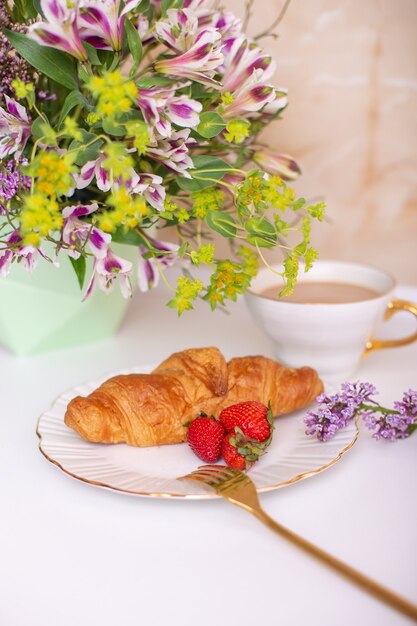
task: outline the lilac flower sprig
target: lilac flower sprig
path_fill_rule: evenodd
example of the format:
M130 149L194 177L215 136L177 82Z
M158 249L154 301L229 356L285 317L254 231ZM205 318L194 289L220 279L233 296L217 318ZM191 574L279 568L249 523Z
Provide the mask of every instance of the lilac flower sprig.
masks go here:
M417 391L411 390L404 392L402 400L395 402L393 409L383 407L372 398L378 393L373 384L358 381L353 383L343 383L340 392L333 395L322 394L316 398L320 406L314 411L309 411L304 420L307 427L306 435L315 436L321 441L326 441L334 437L339 430L347 426L353 418L361 417L369 430L374 431L372 437L377 440L386 439L391 441L407 438L417 429Z

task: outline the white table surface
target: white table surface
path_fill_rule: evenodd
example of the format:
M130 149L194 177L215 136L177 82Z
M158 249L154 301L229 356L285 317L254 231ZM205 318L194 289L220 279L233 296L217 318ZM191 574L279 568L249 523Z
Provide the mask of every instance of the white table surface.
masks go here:
M224 501L180 501L134 497L93 487L68 477L39 454L35 428L38 417L61 391L110 371L159 360L178 349L216 344L227 357L249 354L273 355L269 341L253 324L242 300L230 308L231 314L211 313L206 306L198 306L198 312L178 319L175 313L162 305L168 294L163 289L136 296L119 333L114 338L90 346L27 358L16 358L0 348L0 496L0 623L4 626L157 626L268 625L296 626L399 625L411 623L271 533L250 515ZM375 441L362 429L358 442L340 462L322 474L260 497L268 513L290 528L417 604L417 497L417 435L393 444ZM363 362L357 376L378 385L381 401L399 400L404 390L417 387L417 344L372 355ZM392 331L410 330L411 321L399 314ZM417 300L417 288L402 288L399 295Z

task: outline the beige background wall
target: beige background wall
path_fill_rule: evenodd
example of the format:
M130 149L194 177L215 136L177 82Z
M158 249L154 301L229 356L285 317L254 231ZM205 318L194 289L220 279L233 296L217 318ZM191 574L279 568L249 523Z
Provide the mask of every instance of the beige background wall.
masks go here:
M263 45L273 54L278 66L274 83L289 88L290 104L282 120L268 130L268 140L276 149L293 155L301 165L304 174L295 185L298 192L307 197L323 196L327 201L332 224L316 229L315 240L322 258L348 259L373 263L393 272L401 282L417 283L417 0L293 0L278 30L280 39L265 38ZM273 20L283 4L283 0L255 0L254 14L249 30L252 35L264 30ZM245 4L243 0L224 0L227 7L242 15Z

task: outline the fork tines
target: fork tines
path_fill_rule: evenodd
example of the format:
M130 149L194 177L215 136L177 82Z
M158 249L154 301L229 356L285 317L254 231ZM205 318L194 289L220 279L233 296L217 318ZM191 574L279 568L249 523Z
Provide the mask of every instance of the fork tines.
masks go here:
M227 466L215 465L203 465L196 470L180 478L201 481L217 490L228 489L236 486L243 481L247 482L248 478L244 473L240 471Z

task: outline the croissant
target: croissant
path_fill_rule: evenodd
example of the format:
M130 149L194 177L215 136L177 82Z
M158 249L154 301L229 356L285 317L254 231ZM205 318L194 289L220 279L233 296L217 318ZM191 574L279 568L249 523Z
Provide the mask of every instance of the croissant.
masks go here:
M274 360L261 356L234 358L227 364L219 349L212 347L185 350L174 354L164 361L150 374L134 374L114 376L86 397L76 396L68 405L64 422L88 441L104 443L126 443L133 446L149 446L185 442L187 430L185 424L201 412L217 415L226 406L248 400L256 400L266 404L270 401L274 415L292 412L309 404L324 388L315 370L307 367L296 369L287 368Z

